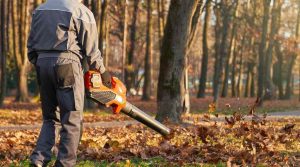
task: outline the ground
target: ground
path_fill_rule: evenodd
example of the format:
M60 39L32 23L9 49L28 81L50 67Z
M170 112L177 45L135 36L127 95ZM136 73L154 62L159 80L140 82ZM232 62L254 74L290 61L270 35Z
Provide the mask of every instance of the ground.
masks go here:
M294 166L300 163L300 132L299 101L278 101L266 102L262 108L253 108L256 99L222 99L219 104L219 111L214 111L214 107L208 103L211 99L196 100L192 98L192 113L183 115L184 124L178 125L166 124L174 131L170 137L164 138L155 132L123 115L112 115L109 111L103 112L85 112L84 119L86 123L78 154L78 166L158 166L211 166L247 165L262 166ZM41 113L38 103L13 103L9 98L0 112L0 166L29 166L28 158L34 146L39 132L38 128L41 122ZM136 98L131 98L131 102L151 114L155 115L155 101L143 102ZM53 148L53 154L57 154L57 149ZM56 160L54 155L51 164Z

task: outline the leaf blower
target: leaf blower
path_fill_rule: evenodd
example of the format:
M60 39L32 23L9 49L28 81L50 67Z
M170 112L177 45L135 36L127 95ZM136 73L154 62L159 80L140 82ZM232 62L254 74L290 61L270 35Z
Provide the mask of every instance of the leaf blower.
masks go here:
M161 135L166 136L170 134L170 129L165 126L148 115L130 103L126 99L126 88L122 82L116 77L112 77L112 87L111 89L103 85L101 78L101 74L96 71L89 71L85 73L84 79L87 97L91 99L95 102L99 104L105 105L107 107L112 107L115 114L117 114L121 112L136 120L140 122L161 134Z

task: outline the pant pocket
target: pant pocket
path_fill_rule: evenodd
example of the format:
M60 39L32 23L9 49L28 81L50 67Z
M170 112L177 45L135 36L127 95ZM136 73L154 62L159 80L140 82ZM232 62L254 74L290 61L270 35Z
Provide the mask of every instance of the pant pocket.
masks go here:
M58 65L55 66L55 70L57 82L58 88L69 88L73 87L74 83L75 83L75 79L73 70L72 63L68 64L64 64Z

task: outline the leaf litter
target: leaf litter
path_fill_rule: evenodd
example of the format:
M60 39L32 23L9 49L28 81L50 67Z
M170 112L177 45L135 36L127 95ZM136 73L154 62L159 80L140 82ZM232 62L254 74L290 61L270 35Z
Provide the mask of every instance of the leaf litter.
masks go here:
M144 160L155 157L160 157L166 160L170 164L178 165L191 164L201 164L206 163L215 164L222 162L229 166L233 166L237 165L244 166L255 166L259 165L272 166L296 166L300 164L300 136L299 121L283 120L281 121L267 120L267 115L261 116L255 115L255 108L251 108L250 116L252 117L250 121L245 119L243 114L236 112L231 116L224 118L224 122L217 123L209 118L214 115L208 114L204 116L207 122L211 122L211 124L205 125L196 123L203 122L203 119L195 118L194 123L186 125L176 125L168 124L172 129L172 135L166 138L161 136L143 125L132 125L119 128L85 128L78 151L78 160L105 161L114 162L125 161L130 163L130 159L138 157ZM22 131L0 131L0 166L8 166L12 163L17 163L22 160L27 159L35 145L38 134L38 130L24 130Z

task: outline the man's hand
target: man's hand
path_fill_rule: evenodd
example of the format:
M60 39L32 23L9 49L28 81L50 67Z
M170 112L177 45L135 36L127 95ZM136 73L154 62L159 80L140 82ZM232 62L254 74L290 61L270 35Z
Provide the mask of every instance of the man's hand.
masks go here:
M111 80L112 82L112 78L109 72L107 71L105 71L105 72L101 74L102 81L104 86L109 87L107 88L111 88L112 87Z

